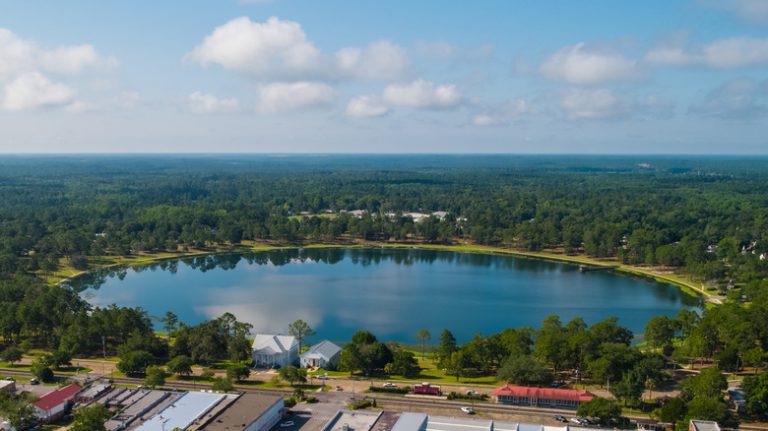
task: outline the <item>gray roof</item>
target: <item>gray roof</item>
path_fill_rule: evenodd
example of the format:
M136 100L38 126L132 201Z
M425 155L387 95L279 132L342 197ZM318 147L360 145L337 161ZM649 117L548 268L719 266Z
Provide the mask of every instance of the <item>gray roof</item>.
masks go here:
M422 413L404 412L406 413L402 413L399 419L395 424L392 430L395 431L419 431L423 430L427 422L427 415Z
M691 420L691 423L696 431L720 431L720 428L717 422L711 421L695 420Z
M272 355L277 354L282 354L288 352L298 345L296 338L292 336L265 334L257 334L252 345L253 351L263 354L268 354Z
M301 355L302 358L307 357L315 357L319 356L326 360L330 360L333 357L340 352L341 348L335 344L327 340L324 340L312 346L311 348Z
M243 429L242 425L250 425L277 403L283 402L283 395L259 394L245 393L239 397L236 401L213 418L209 419L208 423L199 429L206 431L223 431L228 430Z

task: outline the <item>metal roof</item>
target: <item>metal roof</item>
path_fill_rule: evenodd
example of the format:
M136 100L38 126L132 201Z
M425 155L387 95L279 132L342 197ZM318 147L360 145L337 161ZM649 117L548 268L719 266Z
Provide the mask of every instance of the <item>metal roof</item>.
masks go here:
M328 361L341 351L340 347L328 340L324 340L312 346L311 348L301 355L302 358L313 357L320 357Z
M40 397L33 405L39 409L45 411L50 410L55 407L71 400L80 392L80 388L76 385L69 385L62 388L46 394Z
M400 417L392 429L392 431L422 431L425 427L428 419L426 414L421 413L405 412Z
M259 352L265 354L273 354L289 352L293 347L298 345L296 338L292 336L265 334L257 334L252 345L253 352Z
M226 395L197 392L188 392L136 429L136 431L167 431L172 430L177 427L183 429L187 428L190 425L198 418L202 416L223 399Z

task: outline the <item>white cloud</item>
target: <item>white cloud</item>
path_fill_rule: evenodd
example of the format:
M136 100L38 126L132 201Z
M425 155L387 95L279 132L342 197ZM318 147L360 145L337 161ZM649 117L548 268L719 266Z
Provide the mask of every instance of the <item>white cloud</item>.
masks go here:
M457 106L461 103L462 99L460 92L454 84L450 84L438 85L430 81L419 79L409 84L390 84L385 88L382 96L384 101L391 105L418 108L445 108Z
M498 118L490 115L480 114L473 117L472 123L477 126L492 126L505 124L505 122Z
M540 72L549 79L565 81L574 84L589 85L637 78L640 74L637 61L631 60L618 54L591 49L582 43L562 48L547 58L540 68Z
M693 105L689 109L690 113L711 117L740 120L746 120L764 117L768 114L768 80L760 82L748 78L732 79L709 92L703 100Z
M321 65L321 53L307 38L299 23L292 21L284 21L272 16L265 23L253 22L249 17L238 17L216 28L209 36L187 56L203 65L217 64L226 69L257 76L271 78L279 76L301 76L316 70Z
M561 102L561 106L569 119L605 119L621 117L626 115L626 107L622 101L613 92L604 89L590 90L579 89L571 91L564 96Z
M216 64L226 69L247 75L261 81L306 80L328 80L333 81L345 79L380 80L391 81L402 77L408 69L408 56L400 46L385 40L374 42L362 48L356 47L342 48L332 56L322 53L307 36L299 23L272 17L264 22L255 22L247 17L239 17L218 27L186 56L202 65Z
M725 69L752 66L763 64L768 64L768 38L735 37L716 40L704 45L692 48L687 48L683 46L660 46L649 51L644 58L651 63L670 65L701 65L716 68Z
M727 10L735 14L740 18L746 21L757 23L768 23L768 1L762 0L711 0L702 2L717 8Z
M186 104L189 111L197 114L220 113L234 112L239 110L239 100L232 98L220 99L213 95L202 93L197 91L192 93L187 97Z
M353 117L377 117L385 115L389 112L389 108L385 105L375 96L359 96L351 99L348 103L345 111L346 115Z
M385 80L393 80L403 76L408 66L408 59L404 49L388 41L377 41L362 49L352 47L340 49L335 56L337 69L343 75L362 79Z
M318 82L313 82L301 81L288 83L282 82L277 82L264 85L259 89L259 110L266 113L274 113L293 110L310 108L328 104L334 99L334 93L332 88L326 84Z
M2 108L13 111L31 109L42 107L63 106L73 102L74 95L74 91L65 85L52 82L42 74L35 72L22 75L10 82L5 86L2 101Z
M112 57L102 57L93 46L88 44L58 47L51 49L43 48L32 42L19 37L8 29L0 28L0 86L2 86L2 108L9 110L22 110L66 105L68 110L78 112L96 109L94 104L74 100L75 91L72 87L85 82L76 80L87 71L111 67L117 65L117 60ZM67 82L57 82L63 79Z

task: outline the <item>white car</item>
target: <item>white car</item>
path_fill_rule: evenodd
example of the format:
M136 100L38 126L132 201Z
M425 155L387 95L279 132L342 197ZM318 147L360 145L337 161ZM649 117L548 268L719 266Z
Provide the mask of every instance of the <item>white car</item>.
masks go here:
M460 407L461 411L467 414L471 414L470 415L475 413L475 410L471 407Z
M396 388L397 386L396 384L389 382L388 382L381 385L385 388Z

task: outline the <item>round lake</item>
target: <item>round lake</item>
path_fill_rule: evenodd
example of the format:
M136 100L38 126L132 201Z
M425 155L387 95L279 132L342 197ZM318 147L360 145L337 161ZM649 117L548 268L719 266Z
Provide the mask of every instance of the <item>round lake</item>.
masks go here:
M589 324L614 316L637 334L641 333L648 319L657 315L674 315L681 309L701 308L701 300L681 292L678 288L651 280L602 271L581 273L577 266L547 261L506 256L403 249L302 249L231 255L214 255L170 261L142 267L97 271L72 282L93 305L103 306L111 304L143 307L152 316L160 316L170 309L186 323L193 324L229 312L254 326L253 332L285 333L290 322L302 318L317 330L315 339L348 340L355 330L367 328L382 339L414 343L417 330L428 329L435 340L443 329L450 329L460 341L468 341L475 333L490 334L508 327L538 326L547 315L558 314L564 322L575 317L582 317Z

